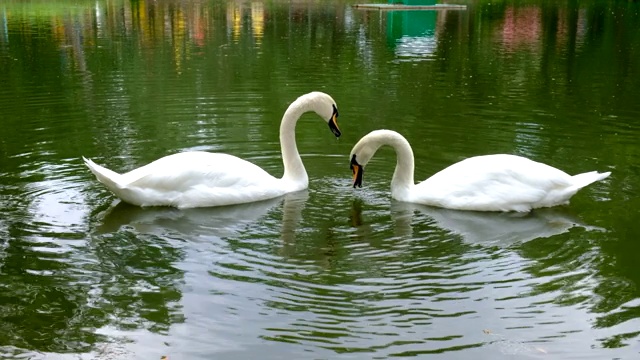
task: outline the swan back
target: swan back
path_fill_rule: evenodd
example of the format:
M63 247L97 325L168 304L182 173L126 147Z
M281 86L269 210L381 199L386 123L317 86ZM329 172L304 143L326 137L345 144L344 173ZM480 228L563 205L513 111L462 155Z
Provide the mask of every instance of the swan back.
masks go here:
M467 158L440 171L417 185L412 197L412 201L429 205L461 210L490 211L511 211L526 212L532 209L568 204L571 197L585 186L609 176L609 172L603 173L591 172L572 176L554 167L522 157L508 154L492 154Z

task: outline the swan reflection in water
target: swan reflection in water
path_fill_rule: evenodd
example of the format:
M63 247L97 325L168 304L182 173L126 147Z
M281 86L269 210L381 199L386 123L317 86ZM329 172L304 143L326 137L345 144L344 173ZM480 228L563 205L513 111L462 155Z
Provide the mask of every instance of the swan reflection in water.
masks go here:
M259 221L282 204L282 236L284 240L293 238L295 230L302 216L301 214L309 195L308 189L293 193L290 193L280 197L258 202L218 207L182 209L168 207L151 207L145 208L134 206L121 202L108 209L96 230L98 234L115 232L126 226L137 232L158 235L165 235L169 233L175 233L183 237L193 238L209 236L224 237L235 235L244 228Z
M458 235L467 243L507 247L516 243L523 243L539 238L547 238L567 232L574 227L581 227L588 231L606 231L605 229L584 224L575 216L568 213L560 208L552 208L536 209L527 213L505 212L480 212L455 210L433 207L419 204L402 202L393 200L391 204L391 212L396 228L396 232L405 235L412 235L413 231L412 223L416 212L433 220L434 225L442 229Z
M603 228L585 224L577 217L567 212L567 210L559 207L553 208L536 209L527 213L505 212L482 212L453 210L391 200L390 209L394 235L400 237L414 237L414 227L421 218L438 228L460 236L465 243L507 247L517 243L523 243L540 238L547 238L564 233L575 227L581 227L588 231L607 231ZM362 217L362 211L367 208L362 199L357 198L353 200L350 218L352 226L358 228L360 236L365 236L373 231Z
M142 353L171 339L171 351L178 353L210 354L226 350L236 350L237 333L229 322L234 316L236 307L245 308L251 315L260 311L262 305L254 303L254 298L261 298L261 286L253 281L267 281L260 269L263 265L262 252L268 252L271 246L265 246L273 234L284 244L294 243L309 195L308 189L265 201L220 207L183 209L164 207L143 208L120 202L106 211L99 221L96 232L106 234L131 232L145 241L135 244L150 248L138 250L148 256L143 266L132 262L132 267L139 266L130 276L134 279L142 278L141 282L153 283L158 279L144 276L149 270L145 266L153 262L154 247L172 247L176 255L169 260L164 258L157 260L162 270L171 269L175 277L160 283L164 284L174 280L178 299L175 312L177 320L170 319L166 321L170 326L169 335L140 328L133 330L123 330L107 325L96 332L114 339L125 339L113 342L116 350L132 354ZM253 326L249 331L257 330ZM236 267L242 265L241 271Z

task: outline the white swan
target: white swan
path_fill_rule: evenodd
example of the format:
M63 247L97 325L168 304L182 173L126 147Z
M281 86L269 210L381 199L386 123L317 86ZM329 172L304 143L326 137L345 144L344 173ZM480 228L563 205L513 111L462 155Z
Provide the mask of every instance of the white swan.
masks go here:
M320 92L312 92L301 96L290 105L283 116L280 127L280 139L284 173L280 179L274 177L255 164L228 154L196 151L178 153L161 158L149 164L124 174L119 174L96 164L92 161L83 157L85 163L98 180L123 201L138 206L172 206L180 208L219 206L259 201L269 199L308 188L308 177L295 142L295 129L296 123L303 113L313 111L326 121L335 136L339 137L341 133L337 124L338 111L335 101L327 94Z
M414 184L414 155L409 142L399 133L389 130L375 130L364 136L353 148L350 155L353 174L353 187L361 187L364 168L380 146L387 145L393 147L397 155L397 162L391 183L391 194L396 200L458 210L491 211L510 211L527 212L534 208L550 207L568 203L570 198L580 189L594 182L608 177L610 172L599 173L594 171L571 176L556 168L515 155L499 154L471 157L447 167L419 184Z

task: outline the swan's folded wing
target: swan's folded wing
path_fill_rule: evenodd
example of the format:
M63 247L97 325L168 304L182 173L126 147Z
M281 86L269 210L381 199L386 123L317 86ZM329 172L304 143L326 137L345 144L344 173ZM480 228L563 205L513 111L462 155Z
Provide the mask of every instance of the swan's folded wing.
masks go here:
M569 185L569 175L550 166L525 159L504 155L492 155L490 156L471 158L455 164L441 171L418 185L421 190L416 192L425 197L420 202L426 203L430 200L433 205L459 209L475 210L512 211L530 211L530 205L544 200L551 192L564 188Z
M272 176L256 165L231 155L200 152L190 152L171 155L132 171L124 175L129 181L124 189L120 190L120 196L128 201L142 206L159 205L169 205L184 208L188 207L217 206L262 200L278 196L283 194L282 182Z
M511 177L498 177L488 176L481 179L460 179L456 181L426 181L417 185L421 190L416 192L424 196L416 202L456 209L486 211L529 211L527 207L522 208L519 204L529 204L538 202L545 197L546 192L539 188L522 183Z
M196 187L221 188L230 188L239 189L244 187L263 184L268 186L275 178L258 166L252 163L228 154L199 152L189 152L176 154L166 157L126 174L130 181L127 186L132 187L154 189L160 191L186 191Z

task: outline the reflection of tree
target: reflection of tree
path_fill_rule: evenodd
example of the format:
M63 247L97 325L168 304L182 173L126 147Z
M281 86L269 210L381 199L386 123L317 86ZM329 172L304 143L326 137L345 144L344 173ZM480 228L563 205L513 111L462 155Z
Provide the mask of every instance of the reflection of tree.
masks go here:
M60 216L53 215L59 209L52 206L46 215L37 210L50 198L55 199L65 188L64 181L46 179L51 176L47 171L32 165L13 168L14 162L8 162L2 168L14 175L3 176L0 188L0 206L4 211L0 226L0 346L5 354L5 347L15 347L24 351L38 351L73 352L88 350L100 337L87 328L96 314L87 304L90 276L85 277L82 268L89 261L75 246L81 241L70 224L60 224ZM63 179L69 173L59 168L54 171ZM0 162L7 159L0 156Z
M491 106L481 109L471 108L474 104L493 103L510 112L524 114L531 126L543 129L543 138L555 138L547 134L571 133L572 129L554 116L567 113L572 117L590 119L590 127L597 133L611 133L595 113L609 114L628 107L635 91L629 81L630 77L620 73L615 79L604 76L600 63L616 63L612 68L627 71L637 62L631 58L634 47L616 50L616 44L637 43L638 33L631 29L638 20L616 21L607 14L624 14L628 4L618 6L602 3L581 7L574 3L519 4L514 2L480 2L472 7L470 12L449 12L437 18L444 25L438 36L438 45L433 61L432 71L416 71L409 67L397 67L390 70L398 72L390 75L401 80L388 82L396 87L375 90L391 97L403 98L402 107L410 103L417 113L429 114L437 108L437 116L429 117L429 123L446 122L459 118L467 132L476 134L470 138L461 133L460 141L474 141L490 137L491 131L482 120L495 119L500 115L490 114ZM423 120L408 117L397 124L399 131L428 127ZM493 145L494 151L515 151L512 143ZM454 95L443 93L434 87L442 81L446 82ZM375 30L378 20L374 18L367 25L367 29ZM370 72L383 75L387 70L379 68ZM551 144L547 148L562 149L562 144ZM557 109L555 104L567 104L568 109ZM390 108L388 114L400 113L400 109ZM370 34L371 41L378 41L378 34ZM522 125L513 124L514 134ZM372 64L387 64L379 59ZM554 154L539 154L550 159ZM493 59L489 63L475 59ZM467 114L474 121L466 121Z
M610 219L613 229L601 240L579 230L522 245L520 255L539 263L526 270L535 277L574 269L585 272L537 286L536 291L551 294L559 289L568 304L583 303L598 314L594 324L599 327L617 326L637 316L638 259L636 217L640 150L637 144L638 80L640 45L640 19L635 2L558 2L530 3L482 1L469 5L469 11L439 12L436 22L437 41L432 62L417 66L391 65L395 57L385 40L385 23L374 12L361 13L331 2L256 2L124 1L114 0L68 6L67 2L5 2L0 9L0 80L3 104L0 167L5 173L21 174L23 162L54 162L78 157L81 150L108 158L114 168L126 170L182 148L242 144L237 152L277 154L278 121L287 103L309 88L337 89L344 112L373 127L392 125L397 130L418 137L428 133L434 139L425 145L436 160L421 169L423 177L459 159L461 147L520 153L564 167L557 159L575 159L572 169L603 168L607 163L619 166L610 184L588 190L593 198L611 198L611 203L598 202L587 216ZM34 344L33 348L62 351L55 338L72 338L91 345L95 335L83 333L77 323L98 327L111 325L162 330L180 319L175 306L182 272L171 265L183 256L176 245L159 236L136 236L127 229L93 237L89 249L81 246L63 256L37 248L29 231L31 193L21 184L42 180L26 173L22 179L3 179L0 202L10 215L0 219L0 234L7 249L0 276L12 289L0 295L5 331L0 335L3 343ZM230 240L232 250L280 254L309 273L268 274L282 279L268 284L276 286L306 281L318 285L315 295L353 300L348 291L334 293L318 284L351 284L360 276L385 273L390 266L432 259L461 257L469 251L468 243L440 241L407 245L391 216L367 213L368 207L357 202L344 204L342 212L316 215L286 240L275 234L265 246ZM40 338L18 327L18 317L49 323L51 339ZM578 136L575 128L603 149L594 160L592 148L572 147L564 138ZM419 225L421 231L439 233L436 224ZM358 252L365 248L380 252L379 258ZM316 128L300 126L300 134L313 134ZM36 272L50 268L58 275L49 277ZM253 126L264 117L275 120L264 126ZM340 271L351 265L354 272L341 278ZM406 216L399 222L410 229L412 219ZM434 260L430 272L443 270ZM377 114L373 119L361 119L362 114ZM496 137L505 141L485 144Z
M98 276L98 283L92 286L92 305L98 307L104 319L102 324L123 329L135 329L144 328L154 332L166 332L172 324L183 321L178 303L181 297L180 286L184 272L173 265L182 257L181 251L168 239L125 231L91 239L98 262L89 268Z
M183 272L172 266L182 254L170 243L161 238L140 236L127 231L117 232L102 236L96 236L86 242L81 239L83 232L78 226L72 210L77 204L59 204L60 193L73 191L67 183L53 180L39 182L32 178L23 186L2 187L0 204L7 210L7 224L0 224L0 237L10 239L3 248L0 263L0 280L2 287L0 294L0 346L42 352L76 353L90 351L94 345L107 339L94 331L104 327L129 330L142 328L157 332L166 331L171 325L183 320L176 304L182 298L178 288L183 276ZM69 175L58 168L59 176Z
M32 352L79 353L90 351L98 343L105 341L105 337L94 331L103 327L120 328L147 328L153 331L162 331L181 319L173 303L181 298L177 289L183 273L172 267L180 253L160 239L141 237L137 239L129 232L115 232L108 236L92 237L87 233L85 224L88 208L82 206L82 195L77 182L74 161L52 165L41 160L42 155L31 155L32 163L12 169L13 162L8 162L3 171L10 171L15 176L3 176L0 188L0 205L5 211L0 224L0 281L2 289L0 293L0 346L4 355L7 348Z
M1 346L14 346L20 348L39 351L53 351L60 352L69 351L67 341L76 343L72 351L86 351L99 337L87 330L86 326L94 322L92 318L96 315L94 311L86 306L88 288L73 275L76 266L71 265L67 254L48 253L39 247L54 244L32 239L27 224L13 223L9 229L12 240L5 249L0 270L0 279L3 285L0 295L0 342ZM59 339L65 339L63 344Z

